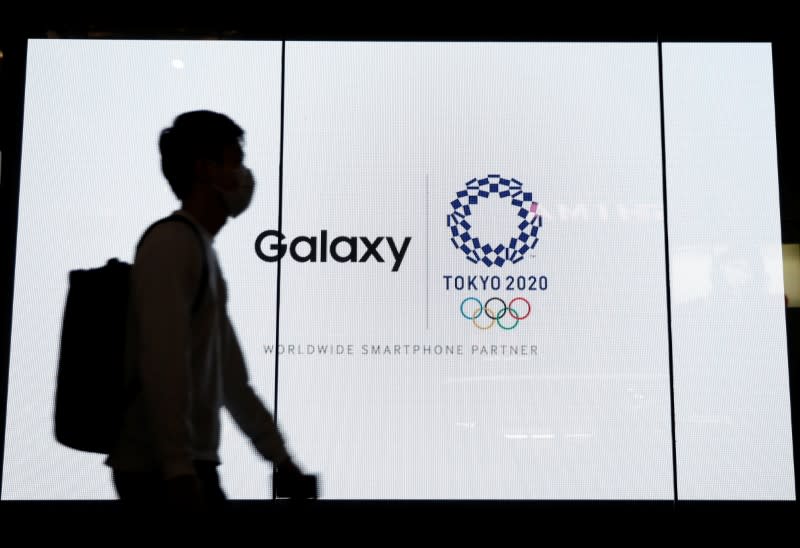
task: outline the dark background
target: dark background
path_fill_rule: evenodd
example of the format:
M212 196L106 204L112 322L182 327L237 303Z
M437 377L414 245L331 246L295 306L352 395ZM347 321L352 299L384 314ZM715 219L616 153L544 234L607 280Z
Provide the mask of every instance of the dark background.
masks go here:
M0 184L0 467L4 436L16 230L26 40L30 38L306 40L550 41L653 41L726 42L753 41L772 42L782 234L783 243L800 243L800 192L796 183L800 164L797 153L798 95L800 35L787 8L779 11L767 4L711 7L688 4L618 6L463 4L440 8L432 4L367 4L357 7L304 5L240 4L230 1L220 5L148 10L138 5L118 5L109 10L44 5L0 7L0 148L3 157ZM490 534L497 544L501 539L524 540L526 544L545 542L552 534L558 542L610 540L614 542L651 543L657 541L740 540L743 534L756 534L761 544L775 535L776 543L795 543L798 535L797 502L696 502L524 501L473 502L313 501L234 502L232 510L204 525L240 524L268 543L277 531L303 540L361 537L383 544L395 536L412 541L455 538L471 540L477 533ZM113 502L7 502L0 503L0 534L31 522L60 524L48 532L84 534L102 526L130 524ZM786 310L793 426L798 425L797 348L800 344L800 309ZM795 483L797 492L798 432L794 429Z

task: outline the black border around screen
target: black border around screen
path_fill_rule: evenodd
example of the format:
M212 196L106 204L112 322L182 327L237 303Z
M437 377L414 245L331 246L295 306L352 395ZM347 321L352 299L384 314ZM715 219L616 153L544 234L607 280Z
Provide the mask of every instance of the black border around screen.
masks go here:
M466 31L409 33L380 31L323 33L311 31L286 32L274 29L260 32L246 25L237 26L242 30L232 34L202 26L179 30L175 27L154 28L150 26L130 27L109 25L110 31L90 31L88 26L75 25L78 29L56 31L55 36L66 38L182 39L205 38L264 40L416 41L609 42L659 42L659 74L661 78L661 42L772 42L774 95L782 237L782 243L800 243L800 192L793 183L797 175L796 162L791 162L797 149L795 131L797 116L794 99L800 90L793 73L800 48L780 29L710 31L706 30L625 32L591 31L520 31L472 33ZM0 34L0 48L3 52L0 70L0 129L2 140L2 171L0 181L0 472L3 465L8 382L21 153L27 40L50 37L48 29L22 25L13 31ZM535 501L523 502L497 501L513 512L528 512L534 509L559 512L584 509L588 512L650 512L654 515L673 514L681 508L704 512L710 509L726 512L739 511L751 514L765 507L777 509L776 518L786 508L796 508L796 503L737 501L687 501L678 499L676 474L674 409L672 390L672 358L670 333L670 372L672 420L674 500L670 502L619 501ZM421 501L411 508L408 503L319 501L319 511L334 514L356 508L363 510L368 507L374 512L424 513L445 503L452 511L477 510L491 514L493 501L469 502L443 501L435 503ZM795 370L800 342L800 311L789 309L786 316L795 480L795 494L797 490L797 374ZM3 513L10 508L48 512L48 508L72 508L76 512L101 508L105 503L21 503L2 501ZM260 503L236 503L244 514ZM662 165L664 150L663 97L661 103ZM276 501L279 508L286 508L282 501ZM0 494L2 490L2 474L0 474ZM276 354L276 391L277 387L277 358ZM664 200L666 211L666 185Z

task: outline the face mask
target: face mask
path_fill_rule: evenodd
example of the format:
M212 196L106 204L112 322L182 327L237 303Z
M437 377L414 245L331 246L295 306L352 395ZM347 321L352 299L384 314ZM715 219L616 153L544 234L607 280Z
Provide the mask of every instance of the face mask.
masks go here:
M248 168L242 167L237 170L235 175L237 186L231 189L224 189L216 187L221 196L230 216L236 217L246 210L250 203L254 192L254 180L251 172Z

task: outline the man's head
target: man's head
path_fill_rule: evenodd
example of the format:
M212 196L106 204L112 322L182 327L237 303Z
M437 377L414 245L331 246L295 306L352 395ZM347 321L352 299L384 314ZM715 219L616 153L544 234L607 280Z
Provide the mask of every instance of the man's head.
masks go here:
M162 170L177 198L185 204L193 195L216 196L220 202L233 217L246 207L252 192L252 180L249 171L242 167L243 153L242 144L244 131L227 116L211 111L201 110L181 114L174 121L172 126L162 130L159 141Z

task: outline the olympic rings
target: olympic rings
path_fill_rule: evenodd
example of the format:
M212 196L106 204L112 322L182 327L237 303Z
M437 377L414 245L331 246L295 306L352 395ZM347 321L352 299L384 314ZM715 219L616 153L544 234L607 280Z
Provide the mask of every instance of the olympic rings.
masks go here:
M464 318L473 320L480 316L483 310L483 306L481 302L477 298L473 297L466 297L462 302L460 308L461 313ZM472 316L467 316L464 312L464 308L463 310L464 304L468 301L474 301L477 303L479 308L476 311Z
M500 328L501 328L505 330L511 330L518 326L519 321L520 320L515 317L516 312L512 309L508 309L514 314L508 314L513 317L515 323L512 325L507 326L502 324L498 319L497 324Z
M486 314L491 320L489 324L484 326L479 325L476 320L477 320L477 318L473 318L472 322L474 326L480 329L485 330L489 329L495 325L496 321L496 319L491 316L488 312L494 312L490 310L492 309L485 308L486 311L487 309L487 314Z
M530 314L532 310L531 306L529 301L528 301L522 297L517 297L512 299L509 304L509 308L511 312L511 316L517 320L522 320L527 318ZM523 316L517 316L515 311L511 307L515 301L523 301L527 304L528 309L527 313Z
M491 297L484 303L475 297L467 297L461 302L460 309L461 314L466 320L471 320L474 326L479 329L484 330L490 329L496 324L501 328L505 330L511 330L517 327L520 321L529 317L532 311L531 303L523 297L516 297L510 301L507 306L504 300L498 297ZM524 302L527 307L527 310L524 315L520 315L519 311L511 306L517 302ZM464 310L465 303L474 301L477 306L470 315L467 315ZM491 320L485 325L479 324L477 320L484 314ZM506 312L513 319L513 323L503 324L500 320L506 316ZM498 301L502 305L497 311L489 306L493 301Z
M498 297L493 297L488 299L484 305L484 310L486 311L486 315L493 320L497 320L505 315L507 309L506 305L504 301ZM494 316L489 313L494 311L489 308L489 303L496 300L503 304L500 312Z

